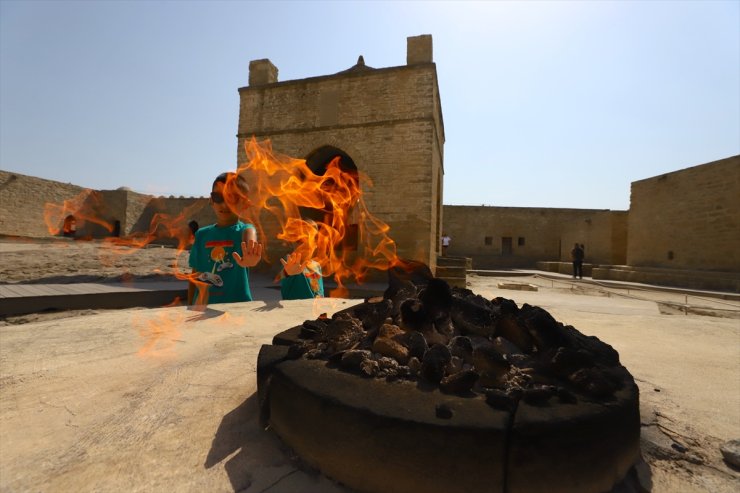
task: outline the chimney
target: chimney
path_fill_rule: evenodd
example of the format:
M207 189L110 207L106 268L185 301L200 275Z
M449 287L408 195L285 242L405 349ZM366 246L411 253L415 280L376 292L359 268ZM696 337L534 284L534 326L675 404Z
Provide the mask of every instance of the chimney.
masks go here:
M256 86L274 83L278 81L278 69L273 65L269 59L262 59L250 61L249 68L249 86Z
M410 37L407 37L407 65L412 65L422 63L433 63L432 50L432 35L428 34L426 35L422 35Z

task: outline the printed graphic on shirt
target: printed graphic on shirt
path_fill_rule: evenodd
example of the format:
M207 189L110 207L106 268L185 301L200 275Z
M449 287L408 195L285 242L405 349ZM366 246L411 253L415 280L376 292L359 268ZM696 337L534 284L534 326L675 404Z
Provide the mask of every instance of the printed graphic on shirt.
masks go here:
M197 279L203 282L206 282L218 287L223 286L223 280L219 275L207 272L203 272L198 275Z
M210 283L218 287L223 286L223 281L220 275L215 273L235 267L234 266L227 254L226 248L233 247L234 243L232 240L214 240L205 242L206 250L210 249L210 258L214 262L212 271L209 273L201 273L198 278L202 281Z
M314 261L310 261L306 266L304 270L304 275L309 281L310 286L313 293L319 293L319 280L322 276L321 275L320 264Z

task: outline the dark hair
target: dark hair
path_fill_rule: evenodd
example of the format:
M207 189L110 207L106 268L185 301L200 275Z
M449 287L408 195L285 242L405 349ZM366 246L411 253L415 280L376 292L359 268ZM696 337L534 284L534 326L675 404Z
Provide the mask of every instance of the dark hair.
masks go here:
M218 175L214 181L212 185L212 190L216 185L218 183L222 183L226 185L228 181L233 180L238 189L245 193L249 193L249 186L246 180L243 176L233 172L225 172Z

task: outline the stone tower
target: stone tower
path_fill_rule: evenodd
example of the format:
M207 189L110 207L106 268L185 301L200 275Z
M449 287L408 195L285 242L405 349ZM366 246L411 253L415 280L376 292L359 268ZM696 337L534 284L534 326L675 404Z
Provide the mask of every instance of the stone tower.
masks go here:
M396 242L398 256L422 261L435 269L442 219L444 131L436 68L432 58L432 35L407 37L407 62L404 66L377 68L366 66L361 55L354 66L336 74L279 82L277 68L267 59L251 61L249 67L249 86L240 88L240 112L238 130L238 164L246 162L244 143L253 137L259 140L270 139L276 152L305 160L317 174L336 156L341 156L343 165L357 170L371 179L372 187L363 184L364 199L370 213L390 226L389 236ZM280 245L275 242L268 245L274 253L281 254ZM272 242L269 227L265 225L266 239Z

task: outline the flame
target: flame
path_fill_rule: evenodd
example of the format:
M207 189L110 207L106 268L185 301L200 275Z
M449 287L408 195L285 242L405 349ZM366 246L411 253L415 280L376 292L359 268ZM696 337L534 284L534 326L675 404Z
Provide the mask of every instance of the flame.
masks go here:
M126 247L142 248L157 240L166 239L175 239L177 242L177 248L180 253L189 246L192 240L191 233L188 224L189 219L196 215L196 213L206 205L206 201L197 201L183 208L183 210L177 214L169 214L158 212L154 214L151 221L147 232L135 232L130 235L120 238L107 238L106 240L118 245Z
M243 326L246 322L246 317L242 315L234 315L228 311L224 311L221 315L215 318L215 323L228 328L233 327Z
M46 203L44 209L44 220L50 234L55 236L61 234L67 223L68 218L73 218L76 223L76 230L84 227L87 222L99 225L105 229L110 233L113 232L113 225L106 221L101 219L99 211L103 208L104 204L102 197L98 192L89 189L85 189L72 199L64 200L63 204Z
M276 240L291 243L303 259L312 259L318 262L325 277L333 277L338 287L329 294L334 297L349 297L345 282L352 280L362 284L370 270L386 270L404 263L396 255L396 244L389 235L389 226L368 211L363 198L363 189L373 186L370 178L354 169L349 169L338 155L326 165L323 174L316 174L305 161L274 152L269 139L259 143L253 138L245 143L247 161L239 166L236 175L228 178L223 190L225 199L240 218L256 225L264 250L264 260L269 263L271 248ZM127 255L161 238L174 238L177 242L178 255L174 267L175 278L192 282L202 288L207 285L179 266L179 258L193 240L187 222L208 202L199 199L176 214L154 213L148 230L121 237L109 237L104 240L110 247L109 252ZM106 210L102 193L86 189L76 197L61 204L46 204L44 218L50 234L58 236L67 217L74 216L79 230L89 223L97 225L112 233L115 228L105 217ZM262 223L263 211L275 221L267 228ZM244 180L250 185L247 193L239 186L239 180ZM199 289L201 296L205 296L206 289Z
M325 318L327 313L335 313L340 309L340 305L339 301L333 298L315 298L312 306L312 310L313 318L319 318L323 314Z
M180 268L180 258L192 241L192 235L187 222L208 204L206 200L199 200L185 207L178 214L154 213L146 232L135 232L129 235L112 237L108 236L103 239L107 248L100 249L98 256L102 265L115 265L116 256L132 254L157 240L176 240L177 253L173 267L175 277L181 280L190 280L199 285L204 284L196 279L191 279L192 275ZM92 225L96 225L104 229L109 234L114 234L115 227L112 220L106 219L106 204L102 193L89 189L85 189L72 199L66 200L61 204L46 203L44 209L44 220L50 234L55 236L67 232L70 219L74 221L76 227L75 238L91 238L90 231ZM85 231L88 236L81 236L81 231ZM184 265L187 267L187 258Z
M159 310L153 317L143 318L135 318L133 321L134 328L138 328L139 335L143 342L141 348L138 350L137 355L143 357L163 358L175 356L175 346L181 334L178 328L183 324L185 317L182 311L170 310Z
M399 263L395 243L388 234L389 226L369 213L363 199L361 184L367 187L373 186L368 177L354 170L344 169L339 155L330 161L322 175L315 174L303 159L296 159L273 152L270 140L260 143L253 138L245 143L247 162L239 166L237 173L250 184L248 194L240 193L236 184L225 187L225 197L233 205L245 204L239 211L240 217L247 218L255 224L265 243L265 248L269 253L269 238L265 235L259 212L268 211L279 224L278 239L296 244L295 251L305 259L311 258L319 263L325 277L333 276L338 286L330 295L346 297L348 291L344 285L347 280L364 281L370 269L386 270ZM323 217L316 222L300 213L308 209Z

